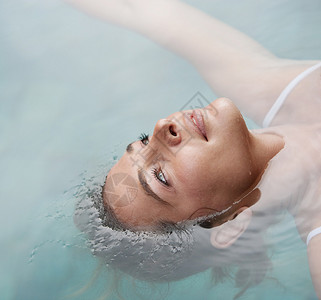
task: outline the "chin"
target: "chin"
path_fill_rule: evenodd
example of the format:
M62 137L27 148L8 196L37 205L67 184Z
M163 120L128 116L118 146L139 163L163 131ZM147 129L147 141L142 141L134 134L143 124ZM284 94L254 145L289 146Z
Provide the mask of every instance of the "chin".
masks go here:
M226 98L217 98L219 99L213 101L211 104L216 111L216 115L215 118L217 123L222 126L227 127L236 127L234 126L240 127L244 130L244 126L247 130L245 122L240 111L237 107L230 99Z
M220 112L235 113L240 114L240 112L239 110L231 100L227 98L219 98L215 100L210 104L212 105L217 109L218 113Z

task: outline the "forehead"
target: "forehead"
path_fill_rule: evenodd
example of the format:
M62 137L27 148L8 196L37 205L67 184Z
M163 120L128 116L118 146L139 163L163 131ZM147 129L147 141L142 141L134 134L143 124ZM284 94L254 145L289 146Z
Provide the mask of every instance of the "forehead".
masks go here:
M137 172L137 168L134 164L129 154L126 152L121 158L113 167L108 174L104 190L104 197L105 201L108 201L108 205L113 208L122 207L129 205L135 200L138 195Z
M138 145L135 143L133 152L130 154L126 152L124 154L115 166L110 171L107 177L106 184L104 190L104 200L113 210L116 215L120 220L122 222L130 226L152 226L160 221L160 215L165 215L161 208L157 204L153 198L145 194L139 182L137 170L143 165L143 161L137 159L137 149Z

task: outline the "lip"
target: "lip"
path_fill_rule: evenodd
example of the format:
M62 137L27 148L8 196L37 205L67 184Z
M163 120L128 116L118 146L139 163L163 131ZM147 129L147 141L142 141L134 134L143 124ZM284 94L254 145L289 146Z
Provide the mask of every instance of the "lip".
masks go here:
M185 116L188 122L189 126L192 126L192 129L198 133L200 135L207 141L208 141L206 133L206 131L203 116L200 110L198 108L197 110L193 110L193 112L191 113L186 113ZM195 124L194 122L193 120L195 120Z

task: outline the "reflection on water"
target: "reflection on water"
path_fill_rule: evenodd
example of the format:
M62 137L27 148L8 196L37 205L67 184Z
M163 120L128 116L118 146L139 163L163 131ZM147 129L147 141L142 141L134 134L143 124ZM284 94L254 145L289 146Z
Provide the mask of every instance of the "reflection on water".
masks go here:
M139 36L89 18L58 1L21 1L0 2L0 68L0 124L1 178L0 182L1 210L1 269L0 286L2 299L57 299L75 294L74 299L95 299L104 294L113 283L114 274L104 268L99 268L100 260L92 255L87 238L75 226L73 219L76 200L74 193L86 177L86 184L102 183L105 175L104 169L112 165L114 157L119 157L126 145L142 132L150 132L156 120L177 110L199 90L208 99L214 99L215 95L192 68L187 63ZM280 56L316 58L320 49L320 6L319 1L310 1L308 7L304 1L271 1L259 2L252 0L233 1L226 5L224 1L193 1L188 2L241 29ZM291 218L285 214L278 225L270 228L264 236L273 269L269 269L265 280L256 287L248 290L241 299L316 299L308 270L305 246L299 239ZM231 280L218 285L213 289L211 285L211 271L207 271L170 284L162 283L151 285L137 281L135 290L130 278L120 276L119 288L125 299L141 299L141 293L148 299L159 297L170 299L232 299L239 291ZM194 252L182 257L190 263L181 264L176 274L181 277L222 261L226 254L217 252L215 257L206 245L206 235L194 231ZM86 174L77 175L86 170Z

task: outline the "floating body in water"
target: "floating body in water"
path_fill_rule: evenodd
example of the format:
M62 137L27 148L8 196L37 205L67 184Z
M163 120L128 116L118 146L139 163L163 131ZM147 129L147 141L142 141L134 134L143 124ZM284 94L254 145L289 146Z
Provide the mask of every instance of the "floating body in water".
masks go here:
M157 122L152 136L143 134L139 140L129 144L124 155L109 172L103 188L100 203L96 203L95 220L102 220L96 231L90 231L93 247L101 256L110 257L109 253L113 253L112 263L132 274L142 278L176 279L206 269L206 265L194 263L198 254L215 253L218 262L228 261L222 257L233 247L242 241L243 247L257 240L259 233L278 220L277 215L280 210L287 210L294 218L302 241L308 241L308 254L311 272L317 295L321 299L321 266L320 261L321 237L319 228L321 224L321 123L319 114L321 110L321 65L320 61L283 59L276 57L256 42L242 33L179 1L159 0L103 1L67 0L82 9L108 22L131 29L149 38L191 62L217 94L223 96L203 107L175 113ZM86 221L86 211L90 206L84 205L76 214L77 223L87 233L92 223ZM265 128L253 130L247 128L239 110ZM193 248L189 242L189 234L205 246ZM129 263L128 256L139 258ZM263 255L258 255L260 262L266 261ZM211 260L208 266L219 266ZM108 244L114 233L117 237ZM249 253L255 248L248 247ZM250 260L244 259L247 265Z

